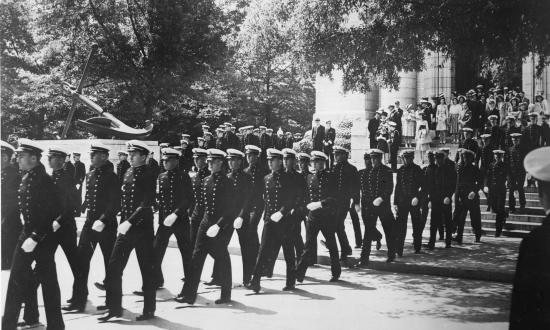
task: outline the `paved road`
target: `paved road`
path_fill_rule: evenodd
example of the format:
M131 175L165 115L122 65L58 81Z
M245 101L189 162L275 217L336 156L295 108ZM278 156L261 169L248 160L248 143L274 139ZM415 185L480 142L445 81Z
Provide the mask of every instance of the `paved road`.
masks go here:
M397 274L365 269L344 269L340 283L329 283L330 269L324 266L309 268L305 282L293 293L279 291L284 285L284 261L277 261L274 278L262 281L263 292L257 295L239 286L233 290L233 304L224 306L217 306L212 302L219 297L219 289L199 286L199 298L194 306L176 303L171 299L181 288L181 263L177 249L168 249L164 264L166 288L157 293L157 318L148 322L133 322L142 309L142 298L130 292L141 287L141 280L135 255L131 257L123 279L123 305L126 309L120 322L98 323L95 307L104 302L104 293L90 285L90 300L85 314L64 314L67 329L189 329L301 329L493 329L506 329L511 286L507 284L420 275ZM57 263L63 301L71 295L72 276L63 254L58 250ZM92 263L90 282L103 279L104 272L100 252L96 251ZM234 286L241 282L241 257L232 255ZM203 272L203 280L207 280L211 274L212 260L208 259ZM2 298L5 294L8 272L4 271L2 275ZM41 307L41 321L46 321Z

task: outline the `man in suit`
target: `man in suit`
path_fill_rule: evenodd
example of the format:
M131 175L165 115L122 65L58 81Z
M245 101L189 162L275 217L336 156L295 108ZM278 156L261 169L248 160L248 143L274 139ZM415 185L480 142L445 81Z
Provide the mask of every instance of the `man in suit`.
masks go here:
M77 191L77 209L75 209L75 216L80 216L80 206L82 203L82 189L84 180L86 175L86 171L85 166L80 160L81 154L76 152L72 154L73 156L75 171L74 177L76 185Z
M323 142L325 139L325 127L321 125L320 124L320 120L321 119L317 118L315 120L312 128L312 132L313 150L318 151L323 151Z
M524 169L537 180L539 198L546 215L541 225L529 233L523 240L520 245L518 258L513 286L510 316L510 330L529 329L550 329L550 304L548 298L550 294L550 262L550 242L548 238L550 234L550 162L550 146L531 151L524 159Z
M370 144L370 148L374 148L377 147L378 142L377 141L377 135L378 129L380 125L380 120L381 114L384 110L377 110L375 114L374 118L370 119L368 123L369 138Z
M330 120L326 122L326 131L325 138L323 142L324 146L324 152L329 158L326 165L326 168L331 169L334 163L334 156L333 149L336 135L335 130L335 129L331 127L331 122Z
M122 186L124 176L126 172L130 166L130 164L127 159L129 154L125 151L119 151L118 154L119 158L119 162L117 165L117 175L119 182L120 185Z

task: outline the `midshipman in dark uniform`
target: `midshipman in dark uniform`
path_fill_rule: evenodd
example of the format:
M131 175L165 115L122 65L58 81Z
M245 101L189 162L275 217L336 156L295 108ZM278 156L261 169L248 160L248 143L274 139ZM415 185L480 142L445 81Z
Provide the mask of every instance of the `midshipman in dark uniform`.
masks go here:
M497 149L493 151L495 160L488 166L486 175L484 191L488 196L487 200L492 209L496 214L496 231L495 236L499 238L506 220L505 204L506 200L506 182L508 175L508 168L504 161L504 157L505 151Z
M11 165L10 161L15 150L10 144L4 141L0 141L1 151L1 231L1 255L2 253L1 266L2 270L10 269L13 255L15 249L22 229L17 201L17 193L21 179L18 169Z
M207 150L199 148L193 148L193 157L195 166L197 170L197 173L192 173L191 178L193 193L193 201L189 208L190 220L190 233L191 249L193 250L195 245L197 232L201 221L204 215L204 208L200 207L203 197L203 191L202 182L204 178L208 177L211 173L208 168L207 159Z
M316 243L318 234L320 231L324 236L331 260L331 270L332 276L330 280L332 282L338 281L341 273L341 266L339 261L338 250L335 235L337 227L337 222L335 218L336 212L336 180L333 174L324 168L325 167L328 156L320 151L312 151L311 158L314 163L315 173L308 175L306 186L307 191L306 198L306 206L309 211L306 223L306 240L304 252L301 257L297 266L296 275L297 281L301 283L304 279L307 269L311 264L312 258L316 252L317 247Z
M125 151L119 151L118 153L119 161L116 167L116 172L120 185L122 186L123 181L126 171L131 167L130 164L127 159L129 154Z
M149 149L144 142L136 140L127 141L127 147L130 157L131 168L126 171L122 187L121 210L121 220L117 230L118 234L108 265L106 280L106 292L108 313L98 319L102 322L122 315L122 275L131 252L135 249L140 268L143 286L144 302L143 313L136 318L137 321L145 320L153 318L156 306L156 289L153 274L153 269L155 265L153 249L154 237L153 212L152 208L155 201L156 179L153 169L146 165Z
M6 295L4 314L2 320L2 328L7 330L16 329L22 303L36 298L36 285L32 267L34 261L36 265L34 271L39 282L42 286L43 299L45 306L48 329L65 329L60 306L60 291L57 277L55 261L55 252L57 245L53 232L53 221L61 214L56 206L56 189L51 178L46 172L40 161L42 149L33 141L26 139L19 139L19 147L17 151L18 162L23 174L18 192L19 208L22 217L23 227L14 254ZM29 321L26 317L24 321Z
M507 161L509 172L509 183L510 187L509 192L509 209L511 213L516 213L516 198L519 197L520 213L524 210L526 203L524 185L526 174L522 161L524 159L524 155L521 145L522 133L511 133L512 145L507 151Z
M402 152L404 165L398 169L394 198L394 207L397 213L396 234L396 251L399 256L402 256L404 247L407 228L408 216L411 215L413 231L413 244L415 251L420 251L421 245L423 228L420 211L420 196L423 183L423 173L421 168L414 163L414 150Z
M215 301L216 304L227 303L231 301L231 289L232 285L231 262L226 242L233 232L231 213L232 190L231 183L223 171L223 164L226 153L217 149L208 149L208 165L212 174L203 180L203 196L200 204L196 205L195 208L201 208L204 215L198 229L192 260L193 271L190 279L186 279L180 297L176 298L178 302L191 304L195 302L202 271L207 254L211 255L219 264L221 284L221 298Z
M91 260L96 246L99 243L103 257L106 272L116 237L117 223L116 216L120 207L120 186L116 175L111 168L108 161L109 153L109 148L99 143L92 143L90 150L90 157L92 169L86 176L86 192L85 199L81 211L87 211L86 220L81 232L77 248L79 264L79 271L74 285L72 298L69 306L62 308L69 311L83 311L86 305L88 290L87 286ZM97 287L104 288L104 283L96 283Z

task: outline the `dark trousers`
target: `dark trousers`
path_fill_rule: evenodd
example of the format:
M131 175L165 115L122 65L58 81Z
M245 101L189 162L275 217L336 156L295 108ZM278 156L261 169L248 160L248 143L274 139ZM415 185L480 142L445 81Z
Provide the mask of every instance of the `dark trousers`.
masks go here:
M116 238L116 225L112 224L108 224L103 230L102 232L97 232L92 229L92 225L94 221L87 220L82 230L77 248L78 264L78 272L73 285L73 303L79 305L84 305L86 302L88 294L88 289L87 285L90 268L90 262L97 244L99 244L103 256L105 273L107 273L108 264Z
M359 247L362 243L362 235L360 223L359 216L353 205L349 208L349 213L352 221L353 231L354 229L355 245Z
M251 281L259 250L260 243L257 231L257 227L262 213L253 211L249 215L244 217L242 227L237 230L241 251L243 270L243 284L247 284Z
M14 253L13 260L6 296L4 315L2 321L2 328L7 330L16 329L21 308L22 302L33 304L36 302L36 280L42 285L43 299L44 300L47 323L47 329L65 329L61 311L61 304L60 291L56 272L55 257L56 242L51 236L46 238L38 244L33 252L29 253L24 252L20 247L29 235L27 234L22 234L19 239ZM38 315L31 316L26 314L24 319L34 321L38 320ZM31 266L34 260L36 263L34 274ZM33 309L35 306L27 306Z
M419 205L413 207L410 202L403 202L398 204L397 221L395 225L396 229L395 231L396 235L396 251L398 255L402 256L403 252L407 229L408 216L411 215L411 220L413 227L413 245L415 250L420 250L422 239L422 234L423 228Z
M286 264L286 286L295 286L296 277L295 275L296 259L294 247L295 231L297 220L293 215L287 215L277 223L270 220L265 221L262 233L262 237L257 260L253 272L252 283L259 284L262 276L265 272L265 270L271 268L278 256L280 248L282 245L284 257Z
M324 153L328 156L328 159L326 161L326 168L329 169L333 166L334 162L334 155L333 151L328 151Z
M154 241L154 232L151 218L149 224L145 223L140 224L139 227L132 228L124 235L119 234L116 239L107 269L106 284L106 296L107 306L111 313L119 313L122 309L122 275L129 258L131 252L135 248L143 284L144 302L143 313L155 312L156 306L156 289L153 276L154 262L154 253L153 249Z
M213 257L216 263L218 263L221 285L221 297L231 299L232 276L231 269L231 262L227 246L228 241L227 237L231 237L234 227L230 226L220 230L217 236L212 238L207 236L206 233L211 224L205 221L200 224L197 232L197 236L191 262L192 267L192 271L190 279L185 281L183 288L181 293L189 298L196 299L197 292L206 257L209 253Z
M294 241L295 253L297 260L303 254L304 248L304 243L301 232L301 226L304 221L305 223L305 217L303 214L297 213L297 218L298 222L296 226L295 235ZM315 255L315 260L316 258L316 253Z
M395 246L394 225L395 219L390 207L390 203L386 201L377 207L370 203L365 208L363 205L363 217L365 224L365 232L361 254L361 260L368 261L370 256L371 248L371 242L380 236L376 227L376 223L379 217L384 231L388 250L387 254L388 258L393 258L395 255Z
M453 229L453 219L451 215L452 203L445 205L441 198L435 199L435 198L431 200L432 207L430 223L430 236L428 245L433 248L435 245L437 234L440 228L444 225L446 234L445 241L447 245L451 244Z
M1 228L1 269L6 270L10 269L15 249L17 245L22 228L20 220L17 213L16 216L9 219L3 218ZM14 222L8 224L9 221Z
M191 250L193 251L196 241L198 230L198 229L200 225L200 220L196 221L198 220L191 219L190 224L190 236Z
M376 137L377 136L370 136L369 139L369 148L377 148L378 144Z
M313 257L317 250L317 238L320 231L325 239L327 249L328 247L331 263L331 269L332 277L339 278L341 271L341 266L339 261L338 248L336 242L335 233L334 229L326 225L315 221L307 220L306 223L306 240L304 250L296 268L296 275L299 279L304 277Z
M351 253L351 247L349 243L345 229L345 221L349 208L350 201L347 199L341 203L338 207L336 212L337 230L336 232L340 245L341 252L343 256Z
M398 148L391 147L389 151L390 155L390 162L392 171L397 171L397 158Z
M467 196L457 196L456 201L455 209L458 209L457 230L457 242L461 243L462 241L463 233L466 217L469 211L471 226L474 231L476 239L481 238L481 220L480 205L479 196L476 195L473 200L468 199Z
M526 204L524 187L523 187L525 179L525 174L520 175L514 175L510 176L511 182L509 192L509 206L510 210L515 210L516 206L516 199L514 195L514 191L518 191L520 207L525 207Z
M160 222L153 242L155 268L154 266L154 287L162 287L164 283L164 278L162 270L162 262L171 236L174 235L176 239L182 260L183 270L185 278L189 278L191 273L191 268L192 246L190 236L190 224L188 219L186 216L185 218L177 219L175 223L170 227L165 226Z
M493 186L489 188L490 194L488 200L490 206L493 212L496 213L496 236L500 236L506 221L505 202L506 204L506 189L503 187L499 189L499 188Z

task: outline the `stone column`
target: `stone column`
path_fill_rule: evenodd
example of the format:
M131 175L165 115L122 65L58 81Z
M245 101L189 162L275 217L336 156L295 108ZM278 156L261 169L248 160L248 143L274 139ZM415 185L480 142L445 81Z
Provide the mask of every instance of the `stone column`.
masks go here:
M525 96L532 102L534 102L534 95L540 94L541 90L546 101L550 96L550 69L547 65L543 70L541 76L537 77L536 74L536 67L538 60L538 56L532 54L524 59L522 66L522 88L525 93Z
M450 100L451 93L455 88L455 65L451 58L439 53L426 52L425 57L425 69L418 73L417 94L418 98L438 96L442 92L445 96L448 104Z
M380 106L386 108L390 105L395 103L395 101L400 101L401 107L404 108L408 104L415 104L417 100L417 72L400 72L400 77L399 90L393 90L386 88L380 89Z

